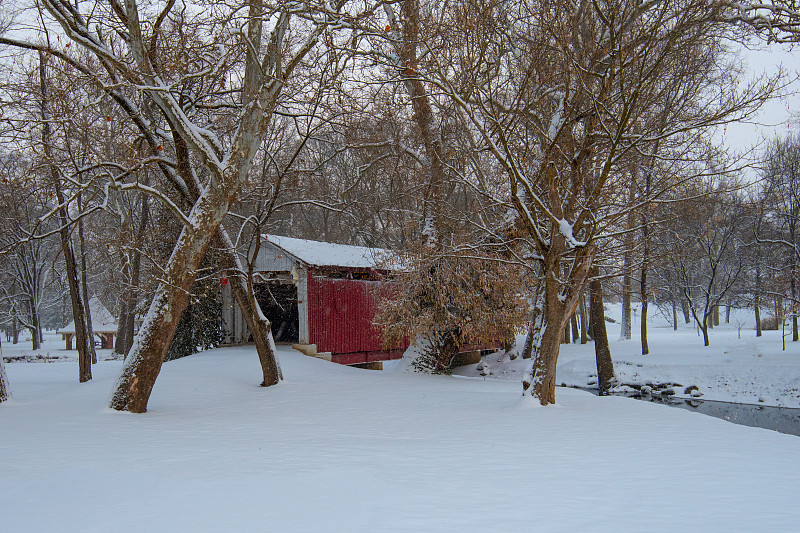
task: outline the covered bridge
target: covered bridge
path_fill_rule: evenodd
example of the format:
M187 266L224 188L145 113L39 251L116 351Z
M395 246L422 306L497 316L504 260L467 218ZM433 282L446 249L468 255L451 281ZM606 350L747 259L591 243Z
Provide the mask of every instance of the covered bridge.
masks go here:
M379 329L373 325L379 302L390 295L389 264L396 263L395 255L386 250L321 242L265 234L256 261L254 287L255 295L265 315L272 322L272 331L276 342L291 343L306 354L320 356L340 364L374 366L382 361L400 358L408 345L383 347ZM227 284L223 284L223 343L234 344L249 342L250 336L246 324Z

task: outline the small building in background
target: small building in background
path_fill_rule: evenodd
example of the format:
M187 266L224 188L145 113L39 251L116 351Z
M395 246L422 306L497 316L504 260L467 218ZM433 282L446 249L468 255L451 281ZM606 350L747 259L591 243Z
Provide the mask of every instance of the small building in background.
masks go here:
M92 297L89 301L93 333L100 340L100 348L105 349L113 348L113 340L118 328L117 322L113 316L97 297ZM72 340L75 335L75 320L63 328L59 329L56 333L61 335L65 341L67 350L72 350Z
M380 331L374 324L380 300L391 296L391 265L397 265L396 256L387 250L337 244L271 235L265 235L255 262L254 292L264 314L271 322L275 342L289 343L302 352L343 364L378 368L381 361L400 359L408 345L383 346ZM237 344L250 342L250 333L227 283L223 283L223 343Z

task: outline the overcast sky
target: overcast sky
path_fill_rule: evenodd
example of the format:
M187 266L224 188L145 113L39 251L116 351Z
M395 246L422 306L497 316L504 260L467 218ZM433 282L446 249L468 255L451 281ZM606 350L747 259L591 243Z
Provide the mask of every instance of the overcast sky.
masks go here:
M754 123L729 125L723 135L725 144L743 152L756 146L763 147L764 141L785 135L791 131L796 132L800 130L800 82L794 81L788 91L792 94L771 100L764 105L758 116L753 119ZM781 66L789 78L796 78L800 73L800 46L793 49L784 45L762 46L758 49L743 49L742 56L751 77L765 73L774 74Z

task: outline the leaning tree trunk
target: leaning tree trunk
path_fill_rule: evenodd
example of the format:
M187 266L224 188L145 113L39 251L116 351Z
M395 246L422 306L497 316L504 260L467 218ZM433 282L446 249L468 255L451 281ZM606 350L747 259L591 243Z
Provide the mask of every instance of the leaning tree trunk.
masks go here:
M221 225L217 231L217 238L222 243L225 254L223 258L225 268L236 272L230 283L234 298L241 311L249 329L252 335L262 370L262 378L261 386L265 387L277 384L283 379L281 370L277 359L276 348L269 320L265 317L255 296L251 275L244 275L244 270L230 237Z
M11 393L5 370L1 346L0 349L0 403L7 400L11 398Z
M110 402L110 408L140 413L146 411L148 400L181 317L188 304L190 291L197 277L197 271L210 243L211 237L216 231L228 209L233 196L223 186L207 188L198 201L180 235L164 271L164 281L159 286L132 347L127 356Z
M59 231L66 271L75 330L76 348L78 352L79 372L79 382L85 382L92 379L91 356L85 318L85 309L82 301L78 279L77 265L72 245L69 226L69 221L66 203L57 169L51 164L50 171L59 207ZM42 100L41 109L43 120L42 142L45 155L49 160L51 156L49 109L48 102L46 68L46 57L40 52L39 63L40 87Z
M603 303L602 283L599 277L598 269L594 267L592 274L593 278L590 284L591 290L591 296L590 311L592 315L593 333L595 347L598 387L601 395L607 395L609 390L616 384L616 378L608 340Z

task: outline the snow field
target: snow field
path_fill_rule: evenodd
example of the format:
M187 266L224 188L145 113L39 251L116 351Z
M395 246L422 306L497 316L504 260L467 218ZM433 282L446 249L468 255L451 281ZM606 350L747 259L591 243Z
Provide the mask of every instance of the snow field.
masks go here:
M17 532L202 531L372 532L377 531L612 531L663 527L691 531L788 531L796 528L800 438L746 427L668 407L614 397L600 398L577 390L559 390L556 407L542 408L519 400L520 384L515 381L482 380L350 369L278 348L286 382L266 390L257 386L260 369L252 346L214 350L165 364L145 415L118 413L104 407L121 362L104 361L94 366L94 381L78 385L76 363L6 364L14 400L0 406L0 515L4 530Z

